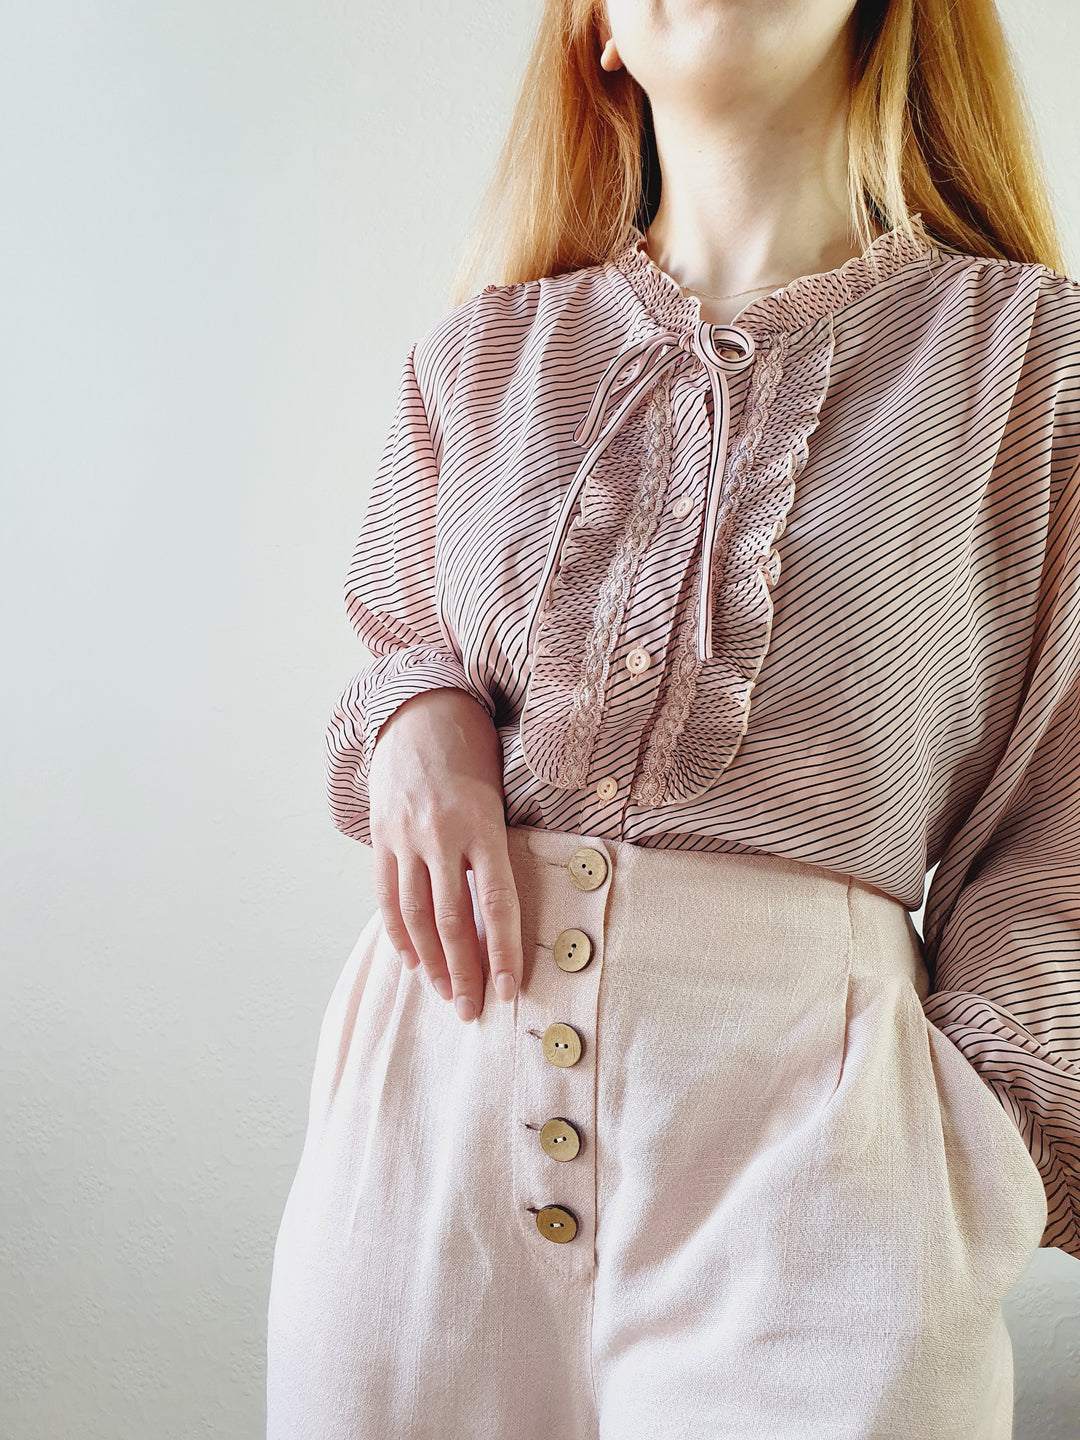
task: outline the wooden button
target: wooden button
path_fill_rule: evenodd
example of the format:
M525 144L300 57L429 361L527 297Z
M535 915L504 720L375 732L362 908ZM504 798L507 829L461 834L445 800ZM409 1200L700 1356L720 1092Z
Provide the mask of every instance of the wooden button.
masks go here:
M548 1205L539 1210L536 1217L537 1228L546 1238L557 1243L565 1243L572 1240L577 1232L577 1221L570 1211L556 1205Z
M553 951L556 964L565 972L575 972L581 970L589 963L592 953L592 942L585 933L577 929L569 929L560 933L555 940Z
M618 794L618 780L614 777L605 777L596 785L596 793L599 799L603 801L607 801L612 799Z
M604 883L608 872L607 860L601 852L591 848L583 848L574 852L568 864L570 878L578 889L586 892L595 890Z
M540 1141L545 1153L555 1160L562 1162L571 1160L577 1156L580 1148L580 1135L573 1125L561 1118L554 1118L545 1123L540 1132Z
M554 1065L560 1068L568 1068L578 1062L582 1052L582 1045L580 1036L574 1028L561 1022L557 1022L548 1026L542 1037L542 1047L545 1058Z

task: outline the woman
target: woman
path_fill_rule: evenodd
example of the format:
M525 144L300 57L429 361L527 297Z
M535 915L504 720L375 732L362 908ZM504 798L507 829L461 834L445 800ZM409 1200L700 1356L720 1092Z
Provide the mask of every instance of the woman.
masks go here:
M992 0L609 1L549 0L494 194L491 228L506 240L501 281L464 297L414 345L347 585L349 615L376 661L343 695L329 727L329 797L338 828L374 848L379 903L332 995L319 1039L306 1143L278 1235L270 1310L268 1397L271 1440L480 1437L496 1440L781 1439L1001 1440L1011 1434L1012 1358L1000 1303L1039 1243L1080 1252L1078 1225L1080 842L1080 287L1065 277ZM936 864L922 943L910 917Z

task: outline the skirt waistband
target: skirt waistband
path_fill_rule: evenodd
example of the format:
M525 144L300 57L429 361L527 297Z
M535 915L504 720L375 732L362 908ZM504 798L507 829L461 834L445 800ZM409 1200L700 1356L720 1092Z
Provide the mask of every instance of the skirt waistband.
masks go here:
M578 833L523 826L509 826L508 841L513 866L532 894L530 907L544 930L558 924L572 894L576 914L585 905L601 929L615 906L621 923L639 923L646 934L667 916L678 917L678 932L685 936L699 921L703 947L723 953L725 932L773 934L777 926L804 934L811 947L826 937L849 952L851 975L895 972L910 979L922 999L930 991L921 940L908 911L898 900L851 875L786 857L768 854L660 849ZM547 871L562 872L549 877L555 884L541 884Z

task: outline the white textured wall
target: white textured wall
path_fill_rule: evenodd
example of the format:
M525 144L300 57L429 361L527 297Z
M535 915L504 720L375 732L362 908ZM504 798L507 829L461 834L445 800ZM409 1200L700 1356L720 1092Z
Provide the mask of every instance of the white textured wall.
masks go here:
M1 900L3 953L0 1433L6 1440L256 1440L262 1433L264 1311L273 1236L300 1147L318 1017L371 903L367 852L331 829L322 794L322 732L334 696L361 659L342 612L341 583L406 347L442 312L456 254L507 114L535 9L527 0L395 0L394 4L336 0L11 0L0 24L0 178L4 207L0 358L4 666ZM1080 1261L1041 1251L1010 1299L1019 1377L1017 1440L1064 1440L1080 1405ZM1073 161L1080 111L1068 58L1080 37L1075 0L1010 0L1077 272L1080 267L1080 187Z

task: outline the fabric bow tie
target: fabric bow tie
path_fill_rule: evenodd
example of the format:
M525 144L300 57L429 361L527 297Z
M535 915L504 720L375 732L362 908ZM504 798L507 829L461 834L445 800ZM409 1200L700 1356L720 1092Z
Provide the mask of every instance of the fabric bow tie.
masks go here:
M532 656L542 617L558 568L560 557L583 487L593 467L648 388L685 353L693 354L704 366L709 377L713 402L712 432L704 518L700 542L698 584L697 651L702 663L712 659L712 622L713 600L711 579L716 523L726 462L730 405L727 376L743 371L752 363L756 348L753 337L739 327L701 322L682 335L667 331L622 350L609 364L596 388L589 410L574 432L574 440L589 447L567 491L548 549L527 622L528 652ZM635 360L639 367L622 386L615 385L619 376Z

